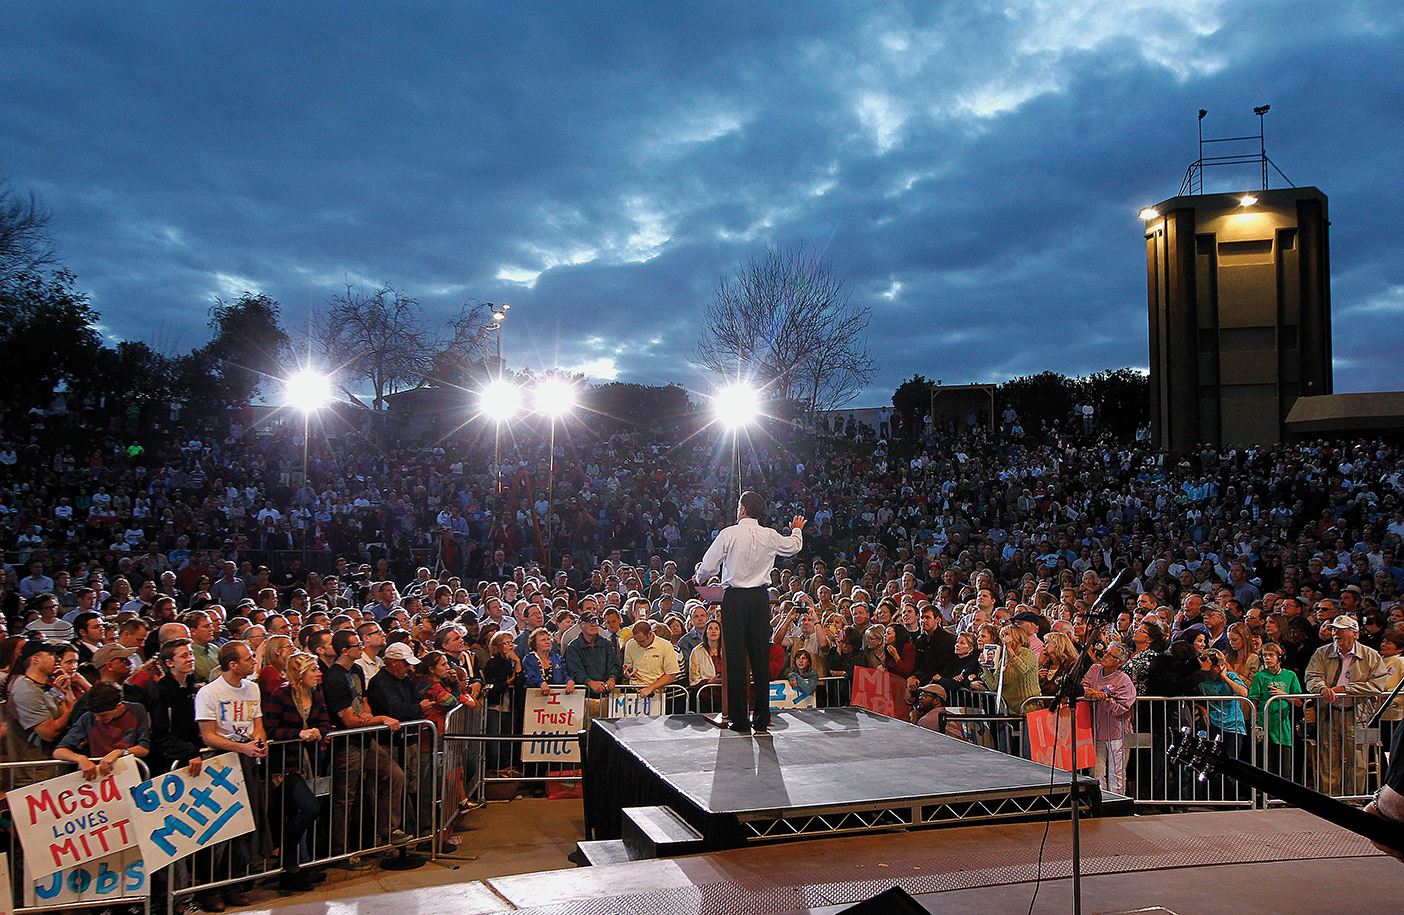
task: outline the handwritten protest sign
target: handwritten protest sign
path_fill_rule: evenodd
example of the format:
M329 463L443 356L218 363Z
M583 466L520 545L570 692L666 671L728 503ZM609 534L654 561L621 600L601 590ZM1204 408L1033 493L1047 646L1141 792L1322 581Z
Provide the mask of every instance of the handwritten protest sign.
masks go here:
M582 729L584 720L585 694L581 689L567 695L557 690L543 696L537 689L527 691L524 709L523 736L574 735ZM534 740L523 745L522 762L581 762L579 742L575 740Z
M1090 711L1086 703L1078 703L1077 710L1075 739L1069 708L1061 708L1056 717L1051 710L1041 709L1030 712L1026 719L1032 759L1040 764L1049 765L1051 760L1059 769L1070 770L1074 761L1074 739L1076 747L1076 768L1081 769L1095 765L1096 757L1091 727Z
M609 695L604 717L608 718L641 717L645 716L654 717L662 715L664 710L664 702L662 697L656 694L644 697L633 691L614 691Z
M113 854L137 844L136 832L132 829L130 795L141 778L135 760L124 756L118 760L111 775L92 781L75 772L12 791L8 795L12 817L26 855L27 866L37 880L58 871Z
M855 667L853 673L852 705L891 717L905 717L907 710L906 700L907 690L906 680L884 669Z
M772 681L769 685L769 707L773 710L796 709L813 709L818 707L814 694L803 696L787 681Z
M239 756L232 752L205 761L200 776L191 776L185 768L169 772L136 786L131 793L132 821L147 869L154 871L201 848L254 831L255 826Z
M36 881L26 874L24 905L32 907L42 906L47 907L93 902L127 903L140 904L149 893L146 873L139 848L134 847L110 856L56 872Z

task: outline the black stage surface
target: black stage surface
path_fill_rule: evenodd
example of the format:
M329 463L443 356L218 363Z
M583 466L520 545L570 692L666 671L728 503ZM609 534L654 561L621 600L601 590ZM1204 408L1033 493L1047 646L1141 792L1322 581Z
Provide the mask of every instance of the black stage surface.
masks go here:
M701 715L594 720L588 736L584 786L586 825L591 838L619 838L623 807L667 805L702 834L707 851L738 847L748 843L970 822L1022 819L1070 809L1069 774L1058 770L1050 786L1050 768L853 707L776 713L770 735L748 736L722 730ZM1101 794L1095 780L1083 778L1082 809L1093 815L1100 811Z

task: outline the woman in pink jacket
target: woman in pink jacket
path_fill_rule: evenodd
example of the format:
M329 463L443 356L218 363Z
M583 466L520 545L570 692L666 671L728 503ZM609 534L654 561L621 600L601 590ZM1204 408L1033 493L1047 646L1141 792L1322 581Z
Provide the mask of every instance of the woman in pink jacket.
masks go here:
M1128 652L1122 643L1113 640L1103 653L1101 663L1092 665L1083 679L1086 699L1091 702L1093 738L1097 756L1098 779L1103 789L1118 794L1125 794L1126 753L1123 738L1134 729L1132 711L1137 695L1130 678L1122 669Z

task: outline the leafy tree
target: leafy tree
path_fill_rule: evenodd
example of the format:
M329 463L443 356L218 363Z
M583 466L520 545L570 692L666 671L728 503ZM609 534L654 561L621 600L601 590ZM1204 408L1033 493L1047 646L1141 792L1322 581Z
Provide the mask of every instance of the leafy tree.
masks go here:
M1129 368L1094 373L1083 380L1084 396L1095 405L1103 426L1119 437L1128 438L1139 428L1150 421L1150 402L1149 375Z
M184 390L177 398L178 361L153 350L143 341L123 341L114 348L101 347L94 352L84 371L72 380L69 387L77 395L86 397L119 396L124 403L135 403L141 406L161 404L184 399Z
M73 288L74 276L63 270L26 269L6 276L0 283L0 381L8 407L19 412L35 407L47 408L58 386L84 374L100 345L100 337L94 326L99 316L91 307L87 297Z
M799 401L811 412L836 408L851 401L871 378L875 367L866 347L865 333L872 311L853 305L842 280L835 276L831 265L801 246L767 249L763 255L750 258L731 275L719 281L714 300L704 313L703 332L692 361L724 380L742 379L766 389L768 396Z
M998 386L996 393L997 402L1004 406L1013 406L1025 429L1030 432L1036 431L1039 423L1050 426L1055 422L1066 426L1079 392L1074 381L1066 376L1052 371L1046 371L1039 374L1014 378Z
M613 420L619 423L656 429L685 418L691 414L687 390L675 384L663 386L647 386L631 383L612 382L587 389L582 395L581 407L605 420Z
M914 374L911 378L902 382L894 392L892 399L894 410L900 413L909 424L906 428L920 428L921 420L931 408L933 384L921 374Z
M279 323L279 303L264 294L245 293L232 302L218 300L212 309L209 325L215 333L211 341L192 355L198 364L202 363L212 372L215 385L225 403L240 404L251 402L263 380L283 378L290 372L290 339Z

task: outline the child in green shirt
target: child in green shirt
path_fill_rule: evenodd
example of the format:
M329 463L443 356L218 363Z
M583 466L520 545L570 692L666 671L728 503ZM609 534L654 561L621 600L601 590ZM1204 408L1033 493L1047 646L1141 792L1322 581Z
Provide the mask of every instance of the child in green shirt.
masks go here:
M1258 709L1260 726L1266 730L1268 741L1266 757L1263 761L1264 768L1280 775L1286 775L1293 744L1293 720L1282 701L1267 702L1271 697L1304 693L1296 672L1282 668L1284 650L1279 644L1269 642L1264 644L1262 651L1264 667L1255 675L1249 688L1248 697ZM1299 706L1303 703L1300 699L1285 700Z

